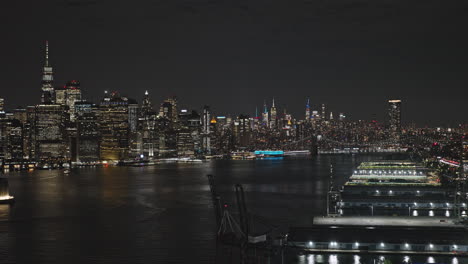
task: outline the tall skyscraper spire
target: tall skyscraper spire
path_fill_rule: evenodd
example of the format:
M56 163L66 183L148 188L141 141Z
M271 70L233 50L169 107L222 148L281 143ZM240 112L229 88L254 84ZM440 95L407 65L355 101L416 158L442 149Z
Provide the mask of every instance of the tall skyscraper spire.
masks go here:
M270 110L270 128L274 128L276 127L277 111L275 105L275 101L273 97L272 106Z
M153 110L152 103L149 97L149 94L147 90L146 90L144 94L145 95L143 100L142 103L142 109L141 114L144 116L150 112L154 111Z
M49 50L48 41L46 41L46 52L45 63L45 67L49 67Z
M267 107L266 100L264 102L264 109L262 115L262 123L264 126L268 126L269 122L269 120L268 116L269 116Z
M41 86L42 91L41 102L44 103L52 103L54 102L54 98L53 77L53 70L49 62L49 48L48 41L46 41L45 52L45 60L43 69L42 80L42 88Z
M307 98L306 108L305 115L305 119L306 121L310 120L310 98Z
M326 115L325 104L322 104L322 112L321 119L324 120L326 119Z

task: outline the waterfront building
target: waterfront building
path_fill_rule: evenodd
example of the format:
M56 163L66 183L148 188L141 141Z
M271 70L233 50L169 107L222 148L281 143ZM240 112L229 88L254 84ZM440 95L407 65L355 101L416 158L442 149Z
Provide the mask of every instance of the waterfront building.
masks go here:
M101 141L100 144L100 156L102 160L109 161L118 161L127 158L129 153L129 98L121 96L116 92L112 92L110 96L106 96L99 104L99 120Z
M50 103L48 104L40 104L35 106L34 111L34 117L33 132L35 148L35 157L37 161L41 160L58 161L66 158L68 145L65 142L65 125L68 119L65 106L57 104Z
M158 149L159 153L159 157L163 158L176 156L177 152L177 132L175 128L174 123L167 117L162 116L158 115L155 124L155 128L159 136L159 144L158 142L159 147Z
M389 132L393 139L398 139L401 132L401 100L389 100L388 103L388 107L389 107L388 111L389 125Z
M35 106L28 106L26 109L26 121L23 126L23 145L24 155L26 159L35 159L36 156L35 151L36 153L35 134L35 126L34 128L35 120Z
M96 111L88 111L78 114L76 121L76 127L77 131L76 136L76 161L80 163L95 163L99 161L100 157L100 133L99 120Z
M182 157L194 157L197 153L201 151L203 152L207 151L206 146L206 140L207 138L209 143L209 134L205 135L203 131L199 131L201 130L202 123L200 115L195 111L190 112L185 109L183 109L179 115L179 125L177 129L177 156ZM206 106L204 110L204 115L206 114L205 110L207 110ZM200 149L200 142L202 140L202 146ZM201 136L200 138L200 133L203 133Z
M211 114L210 110L208 106L204 106L203 110L202 127L202 152L207 154L211 154Z
M236 145L241 148L245 148L249 146L251 142L251 133L250 124L249 126L250 120L249 122L250 117L248 115L244 115L240 114L234 123L233 126L233 132L235 140Z
M139 154L140 158L147 159L151 159L158 156L159 150L159 136L158 131L156 128L156 120L158 115L153 109L151 100L150 100L148 91L145 91L145 95L142 104L141 110L139 114L137 127L136 148L136 152Z
M21 160L24 158L23 133L23 126L20 120L16 119L10 119L9 125L7 136L7 154L6 158L14 160Z
M437 177L429 175L427 169L414 162L406 161L378 161L374 162L363 162L353 173L349 180L343 187L340 193L342 201L338 203L339 213L342 215L370 215L375 216L380 215L397 216L453 216L455 208L453 195L454 190L444 187L437 181ZM461 213L466 215L466 203Z
M143 100L142 103L141 112L141 116L144 116L148 114L149 113L153 112L152 102L151 101L149 97L149 93L146 89L144 96L145 95Z

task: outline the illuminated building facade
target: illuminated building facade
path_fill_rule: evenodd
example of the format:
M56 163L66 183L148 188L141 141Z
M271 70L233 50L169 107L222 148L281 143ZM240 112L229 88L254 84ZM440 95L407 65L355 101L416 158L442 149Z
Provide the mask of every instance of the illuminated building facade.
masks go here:
M268 127L269 125L269 115L266 102L264 102L264 109L262 115L262 125Z
M310 120L311 114L310 103L310 99L308 98L307 100L305 112L305 119L306 121Z
M270 118L270 128L276 128L277 126L277 110L275 106L275 101L273 97L272 106L270 110L271 115Z
M205 134L200 135L200 129L202 125L201 119L199 114L195 111L190 112L186 109L182 109L179 115L179 122L177 130L177 155L180 157L194 157L196 153L206 150L204 149L200 149L200 142L202 139L202 143L206 142L203 138ZM209 110L206 106L203 110ZM204 148L205 146L201 147ZM209 124L208 127L209 130Z
M76 161L82 163L94 163L100 161L100 139L101 141L98 113L98 108L94 104L87 102L80 102L75 104L76 114Z
M204 106L203 110L202 127L202 151L205 153L210 154L211 152L211 114L210 110L208 106Z
M49 62L49 50L48 41L46 41L45 54L45 63L43 68L42 81L42 94L41 101L43 104L52 103L54 102L55 94L54 96L53 79L53 69Z
M67 152L67 147L64 141L65 139L65 124L68 119L65 106L57 104L41 104L36 106L34 110L34 123L33 128L36 160L58 160L66 158Z
M115 161L124 159L128 157L129 149L129 102L128 98L120 96L117 92L114 92L104 98L99 105L99 120L101 141L100 144L100 156L102 160L109 161Z
M137 139L136 138L137 145L137 151L142 159L153 158L158 156L159 152L159 132L156 126L158 115L153 109L151 100L150 100L148 91L145 91L144 100L143 98L141 110L138 117Z
M401 132L401 100L389 100L388 103L389 111L388 109L389 125L389 131L392 137L394 138L398 138Z
M177 100L177 98L176 97L172 97L165 100L164 101L161 105L160 109L159 114L161 117L165 117L172 121L173 122L177 122L178 120Z
M236 145L241 148L245 148L249 146L251 142L251 128L249 122L250 124L250 117L247 115L239 115L237 119L234 123L234 136Z
M59 88L55 89L55 101L57 104L66 105L68 108L68 112L70 117L70 121L74 123L76 116L75 110L76 112L75 105L76 103L82 100L80 85L79 81L75 80L71 80L73 81L69 81L66 85L61 88Z

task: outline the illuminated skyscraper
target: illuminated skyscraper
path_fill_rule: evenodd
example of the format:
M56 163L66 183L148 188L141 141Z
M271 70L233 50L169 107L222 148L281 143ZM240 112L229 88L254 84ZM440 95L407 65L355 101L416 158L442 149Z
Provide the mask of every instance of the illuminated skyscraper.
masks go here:
M202 151L208 154L212 153L211 152L211 130L210 132L211 124L211 115L210 110L208 106L204 106L203 111L202 126Z
M66 105L68 108L68 112L70 116L70 121L74 122L76 117L75 110L76 112L75 105L77 102L81 101L81 97L80 82L75 80L72 80L67 83L63 88L57 89L55 91L55 103L63 105Z
M388 101L389 105L389 110L388 115L389 113L389 131L393 138L398 138L401 132L401 100L390 100Z
M0 98L0 112L3 112L4 110L4 99L2 98Z
M46 41L45 58L45 63L43 68L42 81L42 94L41 101L43 104L46 103L52 103L54 102L54 98L53 77L53 71L52 67L49 62L49 56L48 41Z
M250 117L248 115L244 115L240 114L234 124L234 125L233 129L235 141L237 146L241 148L244 148L249 146L251 141L251 133L250 124L249 126L250 120L249 122Z
M107 95L101 102L99 106L99 114L98 116L99 120L101 141L100 144L100 157L104 160L115 160L113 161L124 159L128 157L129 147L129 102L128 98L120 96L117 92L112 92L109 98Z
M268 126L269 122L269 117L266 101L264 103L264 109L262 115L262 125L264 126Z
M67 156L67 146L64 141L65 139L65 124L67 119L68 119L65 106L57 104L47 103L49 104L41 104L36 106L34 110L34 128L33 132L35 147L36 160L56 160Z
M98 161L100 157L100 147L99 149L100 139L99 123L98 114L98 106L90 102L84 101L77 101L74 106L75 112L75 119L77 132L76 133L76 146L75 150L76 154L76 161L81 162L88 163L92 163Z
M142 102L141 112L141 116L145 116L148 112L149 113L153 111L151 100L150 100L148 91L146 89L145 94L145 96Z
M322 104L322 108L321 119L324 120L326 119L326 115L325 104Z
M172 97L165 100L164 101L161 105L159 113L159 116L162 117L168 118L169 120L173 122L177 122L178 120L177 102L177 98L176 97Z
M306 121L310 120L311 113L310 110L310 100L308 97L307 100L305 114L305 119Z
M277 110L275 106L275 101L273 97L272 106L270 110L270 115L271 113L270 120L270 128L276 128L277 116Z

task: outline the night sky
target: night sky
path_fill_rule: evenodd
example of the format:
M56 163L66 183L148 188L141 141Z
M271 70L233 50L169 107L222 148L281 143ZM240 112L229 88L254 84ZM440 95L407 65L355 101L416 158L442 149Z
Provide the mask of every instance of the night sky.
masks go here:
M413 121L420 125L454 125L460 122L466 123L468 75L468 2L464 0L439 1L399 0L311 0L305 1L283 0L248 1L242 0L222 1L216 0L67 0L15 1L2 1L0 15L2 38L0 45L2 51L0 69L2 80L0 96L5 98L7 107L33 105L40 101L41 68L44 61L44 41L49 40L51 62L55 72L56 85L63 85L67 80L80 79L85 97L96 102L102 97L104 90L116 90L141 102L145 89L149 91L154 103L158 105L166 96L177 95L182 106L198 109L208 103L217 114L254 114L256 105L261 109L264 99L275 97L277 106L286 108L298 118L303 118L306 98L310 96L313 109L318 109L322 102L337 115L342 111L351 119L385 119L388 99L403 99L403 119L405 123Z

